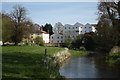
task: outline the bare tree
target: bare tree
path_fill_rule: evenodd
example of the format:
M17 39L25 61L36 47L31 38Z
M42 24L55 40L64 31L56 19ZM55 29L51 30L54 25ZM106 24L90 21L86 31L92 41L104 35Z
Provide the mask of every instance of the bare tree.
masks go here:
M62 33L63 31L63 26L61 22L59 22L55 24L54 28L54 32L57 33Z
M13 10L10 15L11 15L11 17L14 22L14 35L12 37L12 41L16 44L14 45L18 45L18 44L22 39L27 32L29 33L30 30L31 32L32 27L31 29L32 25L32 22L27 19L26 14L26 9L20 5L15 5L13 8Z

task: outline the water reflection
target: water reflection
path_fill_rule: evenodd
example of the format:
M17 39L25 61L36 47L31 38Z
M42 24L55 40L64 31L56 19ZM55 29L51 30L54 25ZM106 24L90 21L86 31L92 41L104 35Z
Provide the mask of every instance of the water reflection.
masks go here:
M120 72L115 69L108 67L103 60L104 60L103 57L97 56L91 56L87 57L73 57L62 67L61 67L59 71L61 75L66 77L67 78L115 78L119 77L120 73Z

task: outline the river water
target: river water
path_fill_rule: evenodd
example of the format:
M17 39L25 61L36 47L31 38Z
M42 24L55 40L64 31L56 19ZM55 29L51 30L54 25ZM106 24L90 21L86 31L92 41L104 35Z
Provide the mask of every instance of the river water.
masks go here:
M73 57L69 59L66 63L67 64L65 64L61 67L59 71L60 73L60 75L65 76L67 78L119 78L120 76L120 68L117 66L109 66L105 61L105 55L101 54L103 55L99 54L94 54L96 55L92 55L84 57Z

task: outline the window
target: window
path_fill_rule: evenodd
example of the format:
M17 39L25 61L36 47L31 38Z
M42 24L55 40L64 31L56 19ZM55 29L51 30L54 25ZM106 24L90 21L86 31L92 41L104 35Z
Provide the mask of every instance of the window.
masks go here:
M66 27L65 28L66 30Z
M76 26L76 28L77 28L77 27Z
M61 40L63 38L61 35Z
M80 31L75 31L78 32Z
M63 42L62 40L61 43Z
M58 37L57 37L58 39L60 38Z
M81 32L82 32L82 31L81 30Z
M69 28L70 30L70 27Z
M81 28L82 28L82 27L81 26Z
M74 39L74 36L73 37Z
M86 28L86 27L85 26L85 28Z
M74 27L73 28L74 30Z
M91 28L90 26L89 28Z
M60 42L58 41L57 41L58 43Z
M52 38L53 40L53 37Z

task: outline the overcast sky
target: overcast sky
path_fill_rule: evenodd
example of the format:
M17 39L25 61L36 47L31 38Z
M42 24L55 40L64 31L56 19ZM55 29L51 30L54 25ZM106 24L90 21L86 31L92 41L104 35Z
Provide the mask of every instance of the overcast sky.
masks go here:
M88 23L92 24L96 24L97 22L97 14L96 16L97 10L97 4L99 3L95 2L3 2L2 5L2 10L6 11L4 12L10 13L13 9L11 8L15 5L20 5L24 6L27 10L28 15L27 16L32 19L33 22L38 24L41 25L46 25L44 24L49 23L53 25L53 27L55 23L60 22L63 24L75 24L77 22L84 24Z

